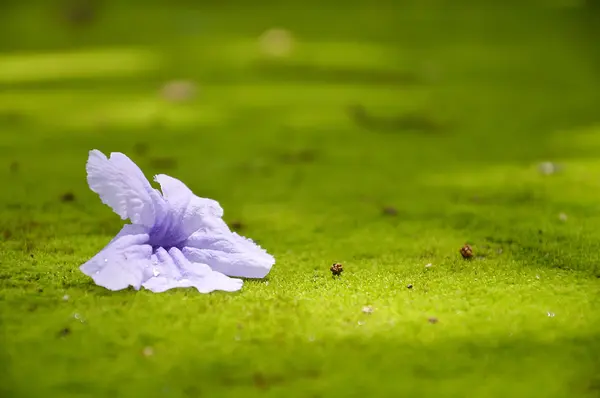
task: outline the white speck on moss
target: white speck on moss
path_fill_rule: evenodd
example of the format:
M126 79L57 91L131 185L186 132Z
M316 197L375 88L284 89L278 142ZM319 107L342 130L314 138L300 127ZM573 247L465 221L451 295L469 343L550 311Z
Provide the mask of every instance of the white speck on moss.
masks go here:
M366 314L370 314L373 313L374 310L372 306L368 305L369 306L365 306L362 308L362 312Z
M154 352L153 348L148 346L149 347L145 347L142 351L142 354L146 357L152 356L154 353Z
M560 166L552 162L543 162L539 164L538 169L541 174L546 175L551 175L556 173L560 170Z
M166 83L163 87L161 91L161 95L163 99L169 102L175 103L188 101L192 99L196 96L197 89L195 84L190 81L173 81Z
M279 28L274 28L268 30L262 34L259 40L261 49L264 54L275 57L283 57L288 55L291 53L293 46L293 36L289 31Z

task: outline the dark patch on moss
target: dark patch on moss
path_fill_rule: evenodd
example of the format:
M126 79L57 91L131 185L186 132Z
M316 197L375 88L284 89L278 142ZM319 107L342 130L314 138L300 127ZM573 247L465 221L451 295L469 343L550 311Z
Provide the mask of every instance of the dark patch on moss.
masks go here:
M426 132L433 132L441 130L442 126L434 120L428 115L421 113L409 113L393 118L391 121L394 126L399 129Z
M71 329L68 327L64 327L66 328L61 329L58 334L59 337L65 337L71 334Z
M428 114L417 112L408 113L396 116L386 117L376 116L367 110L364 106L359 104L348 107L348 112L350 119L358 126L370 130L384 132L395 132L410 131L426 133L435 133L440 132L448 127L437 121Z
M67 192L60 196L60 198L61 202L65 203L74 202L76 198L73 192Z
M201 392L202 390L197 386L185 386L187 387L183 388L184 396L191 397L199 397L201 396ZM167 394L168 390L169 389L164 389L167 391L165 391Z
M98 10L101 2L98 0L67 0L62 5L62 18L64 22L70 26L80 28L89 26L97 20L98 16Z
M263 390L267 389L269 385L268 384L266 377L261 373L255 373L253 376L253 382L255 386L259 389Z
M265 390L269 389L273 385L281 384L283 382L283 378L281 376L273 375L266 375L260 372L255 372L252 377L254 386L261 390Z
M234 221L232 222L231 222L230 226L233 230L237 232L242 230L245 229L245 224L240 221Z
M134 145L133 150L136 155L143 156L147 154L149 150L149 147L147 143L141 142L139 142Z
M493 237L494 236L486 236L484 239L489 242L493 243L500 244L512 245L514 242L514 240L510 238L506 239Z
M70 247L61 246L51 249L49 249L49 252L60 254L65 254L70 255L74 253L74 248Z
M150 164L153 168L165 170L169 170L174 169L177 167L177 160L171 157L157 157L155 158L150 159Z
M327 84L350 84L411 86L421 83L422 79L417 74L406 71L394 71L363 68L361 69L351 68L318 66L318 65L299 64L289 65L291 64L269 63L265 62L255 66L259 73L264 74L271 80L295 81L308 82L321 82Z
M9 111L0 112L0 123L12 125L19 123L25 120L25 115L19 112L13 110Z
M301 150L284 153L279 156L279 160L283 163L290 164L297 164L310 163L314 162L317 158L317 151L310 149L303 149Z
M35 249L36 245L34 242L28 239L24 242L24 246L23 247L24 251L29 252L33 251Z
M19 172L20 168L20 164L16 161L14 161L10 163L9 167L9 171L14 174L18 172Z
M398 211L395 207L391 206L385 206L382 210L383 215L390 216L396 216L398 215Z

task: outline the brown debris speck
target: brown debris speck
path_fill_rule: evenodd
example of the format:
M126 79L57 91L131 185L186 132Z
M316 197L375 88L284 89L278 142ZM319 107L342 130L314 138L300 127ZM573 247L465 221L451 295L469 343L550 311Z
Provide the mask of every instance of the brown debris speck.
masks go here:
M339 276L343 271L343 265L340 263L334 263L330 268L331 271L334 276Z
M71 192L66 192L60 198L62 202L73 202L75 199L75 195Z
M467 244L466 244L460 249L460 253L464 259L469 259L473 257L473 251L471 246Z
M14 161L10 164L9 169L11 173L17 173L19 170L20 166L18 162L16 161Z
M65 22L74 27L83 27L88 26L95 22L97 18L98 9L100 5L100 1L90 0L71 0L63 5L63 18Z
M438 318L434 317L429 317L428 320L429 323L434 324L438 323Z
M245 225L240 221L234 221L230 224L231 226L231 228L235 231L239 231L243 229L244 229Z
M151 166L155 168L160 169L166 170L173 169L177 167L177 162L174 158L166 157L160 157L156 158L152 158L150 161Z
M398 214L398 210L395 207L391 206L387 206L383 208L383 214L389 216L395 216Z
M66 327L59 332L59 336L61 337L65 337L69 335L71 332L70 328Z
M310 163L315 161L317 157L317 151L310 149L302 149L302 150L287 152L280 155L280 159L282 163L293 164Z
M413 287L413 285L412 284L408 284L407 287L408 289L412 289Z
M268 380L266 378L262 373L255 373L253 376L254 385L259 389L264 390L268 388L269 386Z
M142 156L147 154L149 149L149 145L143 142L139 142L135 144L133 149L136 154Z

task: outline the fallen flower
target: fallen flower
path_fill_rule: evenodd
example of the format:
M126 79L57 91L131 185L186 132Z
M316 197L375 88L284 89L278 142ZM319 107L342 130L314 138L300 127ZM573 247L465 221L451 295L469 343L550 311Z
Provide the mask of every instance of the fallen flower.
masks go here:
M166 175L158 175L153 179L160 184L162 192L152 187L138 166L122 153L114 153L108 158L98 150L91 150L86 168L88 183L91 189L99 195L103 203L109 206L124 220L131 220L102 251L80 267L81 271L92 278L99 285L111 290L120 290L132 285L136 290L143 287L154 292L161 292L178 287L195 287L199 292L206 293L216 290L235 291L241 289L243 281L232 277L261 278L267 275L275 261L273 257L252 241L231 231L222 218L223 210L216 201L195 196L184 183Z

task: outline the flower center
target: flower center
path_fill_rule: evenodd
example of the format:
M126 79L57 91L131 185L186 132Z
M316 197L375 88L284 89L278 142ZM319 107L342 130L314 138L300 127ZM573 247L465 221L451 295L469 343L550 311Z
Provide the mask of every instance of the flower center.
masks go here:
M182 243L189 237L183 232L179 222L175 218L173 214L169 213L161 220L153 226L149 233L149 244L155 249L158 247L162 247L168 250L168 248L175 247L181 248Z

